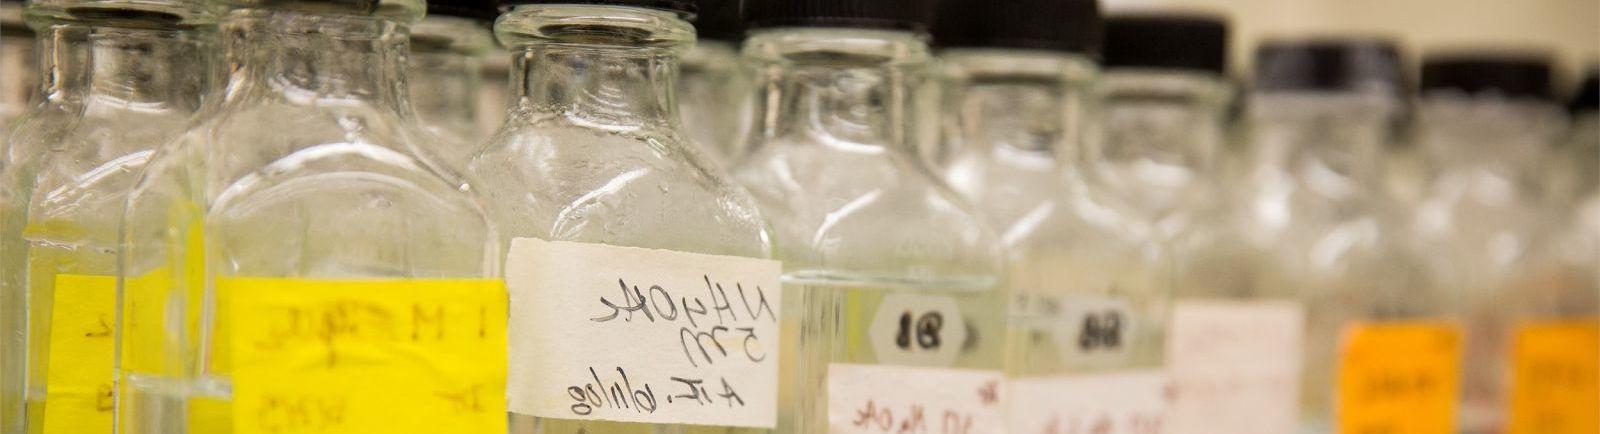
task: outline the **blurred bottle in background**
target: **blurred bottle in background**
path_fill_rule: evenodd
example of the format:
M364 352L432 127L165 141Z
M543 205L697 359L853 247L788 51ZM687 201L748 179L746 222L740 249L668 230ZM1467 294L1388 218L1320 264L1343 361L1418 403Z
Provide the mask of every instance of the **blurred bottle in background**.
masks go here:
M482 106L478 99L483 93L483 64L496 46L490 27L498 12L493 0L432 0L427 3L428 10L425 18L412 27L411 40L412 51L408 59L407 79L411 101L422 127L439 138L447 146L433 151L453 170L461 170L479 146L484 135L479 113Z
M24 23L22 16L23 1L17 0L7 0L0 3L0 130L8 129L13 120L27 109L37 82L34 31ZM0 152L4 152L5 146L0 143ZM10 156L1 158L0 161L8 160Z
M1131 433L1160 423L1166 381L1160 370L1164 319L1171 288L1156 249L1085 188L1079 157L1092 130L1093 88L1100 72L1096 61L1102 24L1096 0L1014 2L1003 5L969 0L943 2L934 35L941 52L944 144L953 153L946 158L945 177L958 192L977 205L1004 242L1010 266L1007 367L1011 397L1008 429L1014 432L1066 432L1100 429Z
M700 0L694 24L698 40L683 54L678 83L679 103L684 129L689 135L693 144L722 166L731 166L743 156L750 123L751 79L741 64L738 55L744 33L739 0Z

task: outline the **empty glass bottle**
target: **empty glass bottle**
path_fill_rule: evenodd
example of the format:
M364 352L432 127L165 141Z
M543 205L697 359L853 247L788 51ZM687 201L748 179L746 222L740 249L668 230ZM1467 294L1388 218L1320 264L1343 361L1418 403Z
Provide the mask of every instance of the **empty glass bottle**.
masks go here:
M954 152L948 159L945 178L984 213L1005 244L1009 264L1008 369L1012 398L1008 429L1017 432L1088 430L1107 419L1120 431L1138 423L1158 423L1163 384L1129 377L1131 372L1158 373L1161 365L1162 336L1171 288L1164 275L1170 271L1142 239L1127 231L1121 220L1084 187L1079 157L1090 130L1093 88L1100 69L1090 57L1097 49L1100 19L1095 0L1016 2L1003 6L977 1L942 2L935 37L941 53L946 141ZM1126 400L1109 409L1082 405L1111 394L1139 394L1144 400Z
M752 91L750 77L739 61L739 45L745 36L738 0L703 0L697 2L698 10L694 23L697 33L697 42L683 53L679 83L679 101L685 130L695 144L714 161L727 168L743 156L743 148L751 119L749 102Z
M765 223L749 196L692 147L681 125L675 95L679 51L694 41L694 30L685 18L693 6L685 1L520 1L498 19L495 32L509 51L513 71L511 105L507 119L468 168L488 182L481 186L495 219L504 229L507 282L512 299L510 405L514 433L620 433L767 432L776 425L778 362L779 271Z
M412 103L423 126L450 146L439 151L440 158L456 170L460 170L477 150L485 134L479 118L483 63L495 44L490 24L498 13L495 2L484 0L443 0L428 2L427 16L412 28L408 78Z
M231 72L222 97L209 107L200 121L176 141L158 150L128 201L120 252L120 383L128 389L118 399L120 433L140 433L320 430L327 432L445 432L493 434L507 432L504 414L505 296L498 275L498 237L473 189L426 155L443 148L418 127L407 98L404 61L409 49L408 27L423 16L422 2L407 0L366 3L306 0L277 2L233 1L220 26Z
M30 2L25 11L28 23L39 35L40 100L21 116L7 136L8 153L0 171L0 293L4 293L3 332L3 411L0 422L5 433L111 433L115 311L115 249L122 204L154 148L181 133L209 89L207 55L215 15L198 1L108 2L62 0Z
M1550 213L1545 205L1541 164L1553 148L1566 119L1550 96L1550 66L1543 56L1500 53L1458 53L1430 56L1423 66L1418 139L1429 159L1430 177L1427 193L1416 213L1418 239L1434 254L1434 265L1462 299L1468 340L1462 373L1462 407L1459 417L1462 433L1497 432L1507 427L1507 383L1502 380L1512 366L1513 346L1529 321L1560 315L1565 308L1580 314L1595 298L1591 284L1559 278L1552 271Z
M785 289L789 294L798 338L783 343L794 354L792 424L784 432L858 432L867 426L896 426L911 420L913 406L925 409L930 427L961 425L983 432L1004 426L1002 379L1005 307L998 289L1003 283L1002 246L974 211L934 175L918 155L915 133L924 120L913 110L919 89L932 78L931 57L923 32L933 19L934 2L915 0L883 1L810 1L764 0L745 3L750 33L742 55L755 69L759 93L749 154L733 171L772 220L780 256L785 260Z

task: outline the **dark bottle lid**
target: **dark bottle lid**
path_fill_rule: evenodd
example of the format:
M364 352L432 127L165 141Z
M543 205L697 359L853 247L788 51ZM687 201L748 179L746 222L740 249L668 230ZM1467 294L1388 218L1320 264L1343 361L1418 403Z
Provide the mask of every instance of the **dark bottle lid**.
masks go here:
M1263 43L1255 53L1254 88L1260 91L1362 92L1375 91L1399 95L1404 88L1404 77L1399 50L1393 42L1380 39L1325 39L1302 41L1271 41Z
M1105 42L1103 54L1105 66L1112 68L1120 67L1191 70L1221 74L1226 70L1228 26L1224 18L1215 15L1195 13L1110 14L1105 21Z
M1421 76L1421 87L1424 93L1440 90L1454 90L1468 93L1495 92L1507 97L1522 97L1544 99L1551 98L1551 67L1548 59L1542 55L1530 54L1514 54L1469 53L1430 56L1423 61Z
M538 4L585 5L599 5L626 6L655 9L676 12L687 17L692 17L696 12L696 2L692 0L499 0L500 7L511 7L519 5Z
M448 16L478 20L491 21L498 16L498 5L495 0L427 0L427 15L432 16Z
M941 0L933 30L934 44L941 47L1042 49L1088 54L1098 54L1102 24L1098 0L1010 0L999 2L984 0Z
M1569 103L1569 110L1573 113L1577 113L1600 110L1600 69L1591 69L1579 86Z
M742 40L744 33L744 26L741 8L743 3L739 0L697 0L699 12L694 23L698 39L736 42Z
M933 22L936 0L744 0L746 24L750 28L797 27L850 28L902 30L925 32Z

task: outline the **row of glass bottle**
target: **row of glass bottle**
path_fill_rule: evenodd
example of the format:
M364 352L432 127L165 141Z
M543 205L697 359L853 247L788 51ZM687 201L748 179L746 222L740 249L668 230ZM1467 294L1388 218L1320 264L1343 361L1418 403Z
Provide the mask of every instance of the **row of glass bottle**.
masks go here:
M733 168L758 199L755 204L740 201L730 186L717 182L716 170L680 161L696 159L673 143L681 140L673 130L671 98L662 94L672 75L640 74L672 62L665 48L645 59L628 56L610 60L603 49L596 53L593 43L632 41L579 39L587 46L574 51L535 49L523 51L513 66L523 78L514 92L517 100L507 126L490 138L489 152L468 164L442 155L438 163L413 165L449 174L449 167L464 167L477 178L504 184L473 185L488 196L489 210L506 206L503 230L543 238L762 258L772 251L755 208L761 208L773 222L779 256L786 260L785 318L798 319L810 314L847 316L842 322L818 321L810 324L832 324L845 330L789 330L815 336L850 336L844 348L827 350L818 347L831 340L799 338L813 347L801 349L795 340L786 340L785 357L803 355L843 362L949 366L998 370L1008 362L1014 374L1026 376L1111 369L1153 368L1161 365L1168 294L1177 286L1181 294L1235 297L1296 299L1310 292L1304 276L1314 273L1258 271L1254 265L1218 267L1182 263L1177 258L1215 258L1235 264L1277 263L1253 246L1228 247L1228 242L1249 239L1229 233L1240 228L1212 223L1227 221L1228 210L1204 205L1234 203L1222 195L1223 188L1205 179L1224 173L1212 166L1222 153L1221 115L1227 92L1218 78L1194 74L1137 74L1108 76L1099 86L1112 96L1103 106L1110 131L1180 133L1181 144L1152 140L1143 150L1133 151L1127 145L1151 138L1113 136L1106 141L1082 140L1080 159L1105 165L1081 172L1061 157L1079 153L1057 146L1067 136L1086 134L1087 129L1058 121L1063 111L1083 115L1089 110L1088 91L1096 66L1075 56L951 52L947 64L956 74L988 74L1056 77L1042 86L1005 83L989 88L964 89L965 95L944 99L958 121L947 125L987 125L980 129L956 129L963 143L947 162L949 180L962 192L972 196L1002 236L995 241L933 177L910 156L920 130L906 113L918 105L904 91L926 82L927 49L915 35L899 32L794 29L759 33L746 46L747 57L774 62L765 76L782 86L808 87L797 79L822 80L816 93L762 95L782 109L763 118L763 131L752 154ZM235 99L239 118L260 123L243 127L234 150L211 149L169 170L184 172L203 170L210 176L236 176L259 171L231 185L246 190L228 193L243 208L235 214L215 209L206 212L206 235L248 256L211 258L230 265L230 273L247 276L388 277L498 276L493 266L499 253L437 240L439 233L461 238L488 237L488 226L460 225L472 206L397 202L391 195L376 201L365 198L371 191L338 193L333 187L350 180L296 173L323 164L345 170L386 151L362 146L363 140L306 153L298 148L260 153L252 163L249 155L284 143L252 143L280 136L344 136L353 130L384 124L361 115L365 105L404 105L390 73L403 69L383 52L394 43L391 29L367 34L373 42L354 53L348 47L316 49L291 43L276 46L297 49L295 56L322 52L307 61L282 62L287 69L239 70L220 106L226 110L230 98L247 98L269 82L295 84L278 90L291 102L273 110L261 100ZM930 306L966 324L961 351L886 356L868 330L887 302L913 307ZM1338 274L1361 282L1362 289L1337 291L1332 284L1323 294L1346 300L1332 304L1355 312L1328 314L1332 322L1391 315L1436 317L1452 313L1440 294L1396 299L1383 296L1409 293L1364 285L1373 277L1423 268L1396 265L1389 256L1352 262L1368 265L1384 264L1388 270L1355 273L1341 268ZM73 221L69 218L29 219L34 251L94 252L99 261L72 259L52 263L30 258L61 283L60 274L102 276L115 271L108 268L93 269L94 262L110 266L115 252L115 233L92 233L116 228L114 221L76 222L54 228L35 221ZM142 243L136 238L125 238L131 252L146 244L164 253L133 256L162 259L130 268L173 274L172 283L184 280L171 263L195 259L182 253L188 235L172 218L199 210L184 210L190 187L145 181L153 195L149 226L167 240ZM1138 330L1141 334L1127 337L1128 347L1108 359L1073 353L1069 348L1085 329L1057 330L1070 306L1108 307L1108 311L1130 311L1134 316L1122 330ZM688 31L669 14L626 8L567 9L553 6L520 7L530 29L544 29L533 23L584 18L604 18L599 25L614 26L621 21L646 21L669 28L649 28L656 39L685 39ZM883 76L860 76L862 70L884 72L878 68L842 68L837 64L805 65L805 47L860 48L875 62L886 53L895 53L884 75L907 81L885 80ZM1016 351L1009 354L992 340L974 337L1005 335L1008 321L1000 298L976 294L998 285L1001 243L1011 246L1009 288L1017 288L1009 322ZM327 120L303 119L305 108L294 104L295 89L310 89L299 97L333 98L345 106L339 126L316 127ZM915 291L907 297L885 296L894 290L851 292L866 287L956 291L956 308L937 306L942 300L914 298L929 292ZM1182 114L1180 123L1152 127L1149 123L1163 108L1135 103L1149 100L1153 89ZM379 221L362 221L350 204L369 204L375 217L401 210L407 213L405 229ZM237 12L236 37L247 38L250 21L276 29L295 23L274 21L270 12L256 18ZM292 205L250 202L247 198L257 194L299 196ZM524 192L532 186L566 186L602 184L605 188L573 188L570 194L546 191ZM1419 279L1393 283L1395 287L1448 289L1448 284ZM1381 141L1354 148L1365 154L1362 161L1381 159ZM789 373L782 378L806 378L801 383L820 388L825 382L820 371L808 371L808 378ZM1150 167L1163 151L1176 151L1182 164ZM1058 294L1040 294L1022 288L1057 288L1069 284L1065 300ZM1255 275L1206 276L1203 272L1221 269L1260 273ZM1068 89L1069 99L1038 97L1040 91ZM150 120L128 117L119 112L112 119L148 127ZM102 124L112 131L134 131L140 129L74 119L79 125ZM1333 361L1331 338L1323 357L1307 354L1306 361ZM139 171L123 169L91 172L123 172L125 190ZM1264 239L1283 250L1309 247L1277 244L1285 237L1269 235ZM540 202L569 203L565 198L582 199L558 212ZM146 278L152 273L124 272L124 297L134 276ZM1330 391L1309 388L1308 400L1325 400ZM197 100L202 91L193 84L180 93ZM806 405L786 402L782 407L807 415ZM106 78L141 76L122 71L105 70ZM991 159L997 153L1025 151L1010 160ZM414 147L406 152L431 153L447 147ZM445 196L450 184L432 184L436 196ZM74 188L39 190L74 194L92 189ZM358 33L373 31L371 22L348 30ZM1382 132L1361 130L1384 122L1350 127L1380 137ZM284 155L317 156L307 161L289 161ZM120 211L90 212L98 217L121 216ZM49 288L33 291L31 296L48 299ZM530 30L537 40L561 37ZM86 201L64 198L58 201L81 207ZM261 49L272 46L256 41L238 40ZM437 258L417 258L409 252L429 252ZM816 136L835 139L819 149ZM454 208L460 215L426 215ZM1182 188L1171 188L1173 178L1187 180ZM1194 137L1217 137L1213 143L1195 142ZM139 202L136 198L129 217L138 217ZM560 432L556 424L545 423L546 432ZM218 167L216 161L229 161L238 168ZM465 24L451 35L471 34ZM1331 378L1312 367L1311 377ZM28 155L26 149L11 148L12 155ZM370 64L386 65L394 70L374 70ZM188 64L174 59L163 68ZM597 428L605 432L642 428ZM1116 143L1120 150L1108 151L1105 143ZM337 160L342 153L354 154L351 160ZM1312 414L1329 407L1314 403ZM1127 95L1128 104L1118 104L1118 95ZM1308 328L1319 330L1315 314ZM818 392L795 395L782 396L828 396ZM147 154L127 162L142 164ZM298 177L317 182L293 184ZM120 206L113 198L101 206ZM1294 231L1305 230L1304 222L1297 222ZM51 210L42 215L72 215ZM611 134L593 134L594 129L609 130ZM209 130L213 138L227 130ZM1381 111L1368 111L1376 118L1384 117ZM785 210L784 215L774 216L771 210ZM254 37L272 34L258 29ZM1173 246L1167 240L1189 240ZM360 62L359 52L373 63ZM695 131L738 131L730 128ZM781 138L800 137L793 144ZM1371 200L1354 194L1350 200ZM593 33L568 36L593 38ZM593 90L571 94L573 88ZM134 107L141 111L148 112L149 105ZM1119 128L1118 120L1134 124ZM824 400L811 405L828 408ZM402 257L405 267L393 268ZM394 249L395 242L412 244ZM1380 237L1391 242L1404 237ZM1337 332L1335 325L1319 329ZM898 345L891 333L888 345ZM52 354L47 346L37 354ZM316 195L294 190L313 189ZM839 198L858 198L841 204ZM1006 161L1025 163L1007 167ZM883 103L887 94L895 102ZM840 212L851 218L832 217ZM1314 229L1307 233L1334 232ZM613 71L615 76L594 71ZM192 145L181 148L208 149Z

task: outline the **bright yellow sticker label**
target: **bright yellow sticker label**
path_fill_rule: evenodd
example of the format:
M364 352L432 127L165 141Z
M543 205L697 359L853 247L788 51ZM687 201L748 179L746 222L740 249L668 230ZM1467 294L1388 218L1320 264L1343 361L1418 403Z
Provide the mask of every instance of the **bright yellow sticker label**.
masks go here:
M1394 323L1367 323L1348 326L1344 332L1338 376L1338 427L1341 434L1453 434L1455 407L1458 397L1462 337L1459 329L1453 324L1444 322L1398 322Z
M115 346L113 329L115 321L116 277L61 274L55 277L48 358L47 384L43 428L44 434L81 434L110 433L112 429L113 396L112 391Z
M1512 355L1513 383L1508 434L1600 434L1600 319L1581 321L1551 322L1523 324L1516 331Z
M505 392L507 362L506 295L500 280L335 280L231 278L218 281L218 291L229 295L234 402L233 411L235 434L397 434L414 433L501 434L507 431Z

